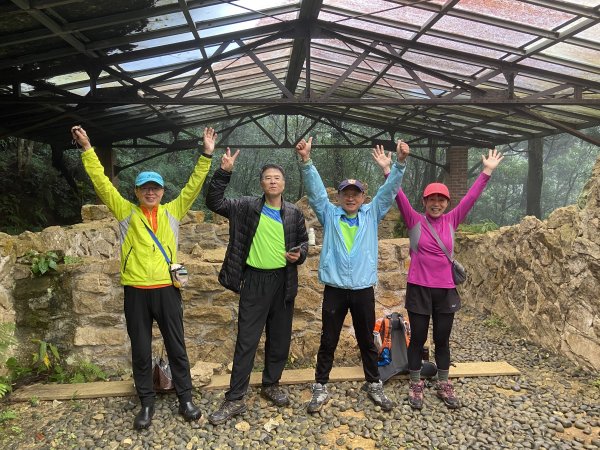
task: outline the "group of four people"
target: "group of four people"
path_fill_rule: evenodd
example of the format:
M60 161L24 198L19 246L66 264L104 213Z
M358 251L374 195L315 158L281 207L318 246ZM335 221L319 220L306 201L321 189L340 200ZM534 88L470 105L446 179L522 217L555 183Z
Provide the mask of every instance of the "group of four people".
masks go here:
M446 247L452 249L454 232L478 198L503 156L494 150L482 158L484 170L462 201L446 215L451 198L447 186L434 182L426 188L423 197L424 215L414 211L400 187L410 146L398 140L395 163L380 145L371 154L387 179L367 205L365 187L359 180L345 179L338 187L338 206L330 202L324 185L311 159L312 137L296 145L309 202L323 228L323 244L320 256L319 279L324 285L321 338L311 399L307 407L309 413L317 413L329 398L327 385L345 316L350 311L361 356L366 383L363 387L370 399L384 410L391 410L395 405L384 392L377 365L378 352L373 339L378 256L378 225L389 210L395 198L409 231L411 264L409 269L406 302L412 331L409 349L409 404L414 408L422 408L424 383L420 378L421 356L431 316L438 374L437 395L451 408L459 407L459 402L448 378L450 362L449 339L455 312L460 308L460 298L452 281L451 264L429 230L433 227ZM275 163L262 166L259 179L264 194L260 197L244 196L233 200L224 197L239 150L233 153L227 148L209 184L206 203L210 210L229 219L229 242L218 280L223 286L239 294L238 329L229 388L220 407L207 417L215 426L247 410L244 400L262 331L266 332L261 394L277 406L289 405L288 395L279 385L290 347L294 304L298 286L297 266L305 261L308 249L304 215L294 204L284 201L285 171ZM85 131L79 126L73 126L70 133L82 149L82 161L98 195L118 220L121 246L121 282L124 286L124 312L131 345L134 382L142 406L134 420L134 429L147 428L153 419L155 395L152 380L152 325L155 320L162 334L180 404L179 413L188 421L198 420L202 413L193 402L190 368L185 345L181 293L172 283L169 264L177 263L178 225L199 194L209 170L217 137L213 128L205 128L203 136L203 151L186 185L174 200L163 204L164 180L157 172L140 172L135 181L136 204L123 198L107 177Z

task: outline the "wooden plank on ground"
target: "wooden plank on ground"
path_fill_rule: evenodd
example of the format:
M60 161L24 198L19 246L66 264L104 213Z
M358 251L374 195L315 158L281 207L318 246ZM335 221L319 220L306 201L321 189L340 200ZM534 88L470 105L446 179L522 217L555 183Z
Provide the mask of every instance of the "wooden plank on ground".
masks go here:
M126 381L98 382L77 384L39 384L29 386L19 389L10 395L10 401L28 401L33 398L40 400L60 400L83 399L107 397L116 397L135 396L136 392L132 380ZM495 362L480 362L458 363L450 369L450 377L467 377L513 375L519 375L519 370L504 361ZM353 367L333 367L330 376L330 382L351 381L359 381L364 380L364 373L361 366ZM284 371L280 383L288 385L314 382L314 368ZM199 389L227 389L229 385L230 374L213 376L210 384ZM252 372L249 384L256 386L261 384L262 372ZM407 375L400 375L396 378L407 378Z
M503 360L495 362L480 362L458 363L450 368L450 377L474 377L485 376L518 375L520 371ZM356 366L352 367L334 367L331 372L330 377L330 382L349 381L359 381L364 380L364 373L361 366ZM314 383L314 369L308 369L288 370L283 372L280 384L291 384ZM213 376L210 384L202 388L204 389L225 389L229 387L229 381L230 375ZM262 375L261 372L252 372L250 380L250 385L256 386L261 384ZM408 378L408 375L400 375L393 378Z
M10 395L9 399L12 401L28 401L33 398L40 400L72 400L105 397L111 397L134 396L136 393L132 380L126 381L94 382L87 383L69 384L37 384L24 387L17 390Z

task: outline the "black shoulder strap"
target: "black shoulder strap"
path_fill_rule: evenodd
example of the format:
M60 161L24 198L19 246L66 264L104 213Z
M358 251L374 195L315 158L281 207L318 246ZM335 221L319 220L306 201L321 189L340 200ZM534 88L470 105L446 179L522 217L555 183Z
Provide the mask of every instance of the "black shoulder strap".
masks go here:
M390 314L391 329L393 330L397 329L401 327L401 319L400 321L401 316L398 312L394 312Z

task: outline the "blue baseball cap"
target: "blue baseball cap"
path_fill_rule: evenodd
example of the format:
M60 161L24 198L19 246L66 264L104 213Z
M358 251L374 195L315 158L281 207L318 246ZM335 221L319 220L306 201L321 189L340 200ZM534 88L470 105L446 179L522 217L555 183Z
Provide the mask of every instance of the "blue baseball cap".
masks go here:
M338 192L340 192L345 189L351 186L352 186L364 193L365 191L364 185L358 180L354 179L346 179L339 184L338 188Z
M155 172L146 171L138 174L135 181L135 186L138 187L150 182L156 183L162 187L164 187L164 183L163 179L161 175Z

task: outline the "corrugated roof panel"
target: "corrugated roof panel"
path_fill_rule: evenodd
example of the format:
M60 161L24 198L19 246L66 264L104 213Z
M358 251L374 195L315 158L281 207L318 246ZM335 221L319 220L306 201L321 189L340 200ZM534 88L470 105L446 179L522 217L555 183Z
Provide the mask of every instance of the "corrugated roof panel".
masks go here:
M497 26L482 23L472 20L468 20L455 17L451 17L446 15L436 22L432 29L470 38L495 43L499 43L514 48L518 48L526 44L537 36L515 30L511 30Z
M571 61L596 67L600 71L600 56L597 50L590 49L566 43L558 43L541 52L542 54L556 57L566 61L566 62Z
M512 0L461 0L456 6L456 10L463 10L467 12L481 14L493 18L505 19L518 25L523 23L523 18L527 17L526 25L537 27L548 30L553 30L562 24L576 17L572 14L550 8Z

